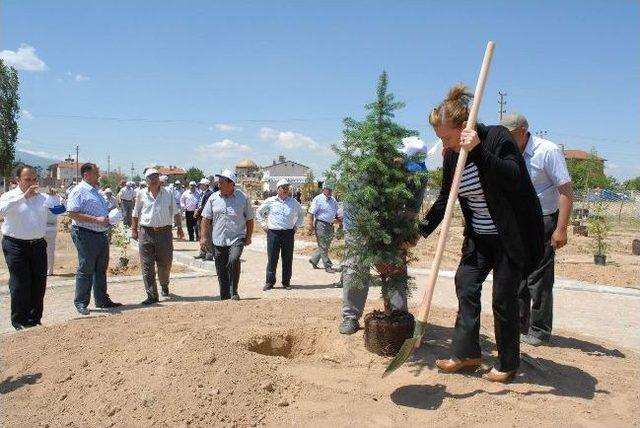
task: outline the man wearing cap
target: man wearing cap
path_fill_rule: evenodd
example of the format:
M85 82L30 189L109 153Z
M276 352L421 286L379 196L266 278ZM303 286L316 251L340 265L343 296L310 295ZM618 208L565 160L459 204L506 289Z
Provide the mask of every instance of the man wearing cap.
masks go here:
M253 231L253 210L249 200L244 193L235 188L236 175L228 170L216 175L219 180L219 191L211 195L204 208L202 214L200 245L206 245L210 239L214 249L214 256L220 291L221 300L233 299L239 301L238 286L241 268L240 259L244 246L250 245Z
M332 195L333 185L326 181L323 184L322 193L316 196L312 201L308 211L308 228L310 233L315 232L317 241L318 249L309 260L314 269L319 269L318 264L321 258L326 272L331 273L337 272L332 266L332 262L329 257L329 250L334 234L334 228L333 224L337 221L338 206L337 201Z
M290 195L290 184L286 179L282 179L277 182L277 195L268 198L261 204L256 213L257 219L267 234L267 251L268 259L265 284L263 290L267 291L274 287L276 280L276 271L279 257L282 252L282 285L284 289L291 290L290 281L292 274L292 263L294 248L294 238L296 230L304 224L305 215L299 202Z
M76 275L76 285L74 305L79 313L83 315L89 315L88 306L93 288L96 308L111 308L121 306L121 304L112 301L107 292L107 285L106 274L109 258L109 247L107 233L109 229L109 212L107 202L100 194L97 187L100 174L99 168L94 163L86 163L81 166L80 171L83 180L75 186L69 196L67 206L68 215L72 220L71 236L78 253L78 267Z
M521 285L519 292L520 313L522 340L532 345L539 345L549 340L552 331L554 268L555 251L567 244L567 230L572 208L573 195L571 181L562 149L552 142L530 134L526 117L518 113L510 113L503 116L501 125L509 129L523 156L531 179L542 207L545 235L545 251L541 263Z
M18 186L0 196L0 217L4 218L1 229L3 235L2 248L9 272L9 290L11 302L11 324L17 330L39 325L42 317L47 275L47 258L45 237L48 215L56 212L53 208L61 205L61 198L52 191L45 195L38 192L38 178L34 167L26 165L18 168L16 174Z
M135 194L133 187L133 182L129 181L126 185L121 188L118 194L118 198L120 199L120 204L122 212L124 216L124 225L127 227L131 227L131 219Z
M339 333L344 334L353 334L359 329L359 320L363 313L368 295L368 285L364 287L358 287L352 286L352 279L360 269L370 269L355 257L346 254L343 263L343 268L340 282L335 285L339 288L343 288L343 299L342 312L343 320L339 326ZM398 161L398 166L412 173L426 172L427 168L424 159L426 152L426 145L418 137L408 137L403 140L403 145L399 151L403 156ZM420 211L427 183L426 177L423 173L421 179L417 183L413 179L409 181L408 186L413 196L411 200L405 207L403 215L415 220ZM398 288L392 287L389 295L389 300L393 310L407 311L407 263L402 266L404 273L401 277L405 278ZM345 203L342 215L346 244L352 240L350 232L355 226L353 215L349 209L349 205ZM406 248L416 245L414 243L405 243ZM388 276L386 280L391 280Z
M195 230L196 223L194 216L196 208L197 210L199 196L197 189L197 185L195 181L191 181L189 184L189 188L181 195L180 202L181 207L185 212L185 216L189 238L189 241L194 241L194 238L197 237L199 232Z
M175 200L170 191L160 184L159 174L156 169L150 168L145 171L145 178L148 183L148 188L138 192L133 213L133 222L131 234L132 239L138 240L139 251L143 277L147 299L140 303L147 306L158 302L158 293L156 279L156 264L163 297L169 297L169 284L173 253L172 226L174 220L181 231L181 223L180 212L176 208Z
M200 230L201 226L202 212L208 200L213 193L219 189L214 190L210 184L210 180L204 178L200 181L201 189L201 193L198 205L198 207L193 215L197 218L196 230ZM193 258L213 261L213 246L209 243L205 246L201 245L200 249L200 253Z

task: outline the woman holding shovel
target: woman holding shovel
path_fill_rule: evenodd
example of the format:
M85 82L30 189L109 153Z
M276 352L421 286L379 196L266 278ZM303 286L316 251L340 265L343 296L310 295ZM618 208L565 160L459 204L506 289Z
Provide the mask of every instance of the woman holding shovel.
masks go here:
M459 303L450 359L435 361L438 368L449 373L477 369L481 363L481 351L479 340L481 306L481 287L489 272L493 269L493 309L496 341L499 358L496 366L482 377L491 381L506 382L513 378L519 365L519 327L517 294L518 284L536 265L542 256L544 234L541 209L523 160L508 130L502 127L478 124L475 130L464 129L469 115L469 104L473 96L464 85L456 85L449 92L445 100L430 113L429 120L445 149L443 163L443 179L440 194L420 225L420 233L426 237L434 231L443 218L457 160L462 148L469 153L462 175L458 197L465 221L464 241L461 260L455 276L456 293Z

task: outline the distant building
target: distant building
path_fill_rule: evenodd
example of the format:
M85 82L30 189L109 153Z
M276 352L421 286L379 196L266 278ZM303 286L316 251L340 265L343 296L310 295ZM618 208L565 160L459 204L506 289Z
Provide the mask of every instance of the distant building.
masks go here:
M243 178L253 178L259 176L260 168L255 162L249 159L245 159L238 162L235 166L235 172L238 179Z
M590 153L582 150L578 150L566 149L561 145L565 158L565 159L569 160L584 161L590 159L591 155ZM594 160L603 164L607 160L595 155Z
M162 166L160 165L156 167L160 175L166 175L168 178L168 180L171 184L177 180L183 181L184 183L186 172L183 168L172 165L166 166Z
M74 159L69 157L63 161L49 165L47 168L47 178L51 179L51 184L58 186L67 186L76 180L79 166Z
M264 167L262 167L263 177L262 175L263 191L276 191L276 182L283 178L288 180L294 188L302 186L306 180L308 175L312 170L307 166L294 161L288 160L282 155L280 155L277 160L273 160L272 164Z

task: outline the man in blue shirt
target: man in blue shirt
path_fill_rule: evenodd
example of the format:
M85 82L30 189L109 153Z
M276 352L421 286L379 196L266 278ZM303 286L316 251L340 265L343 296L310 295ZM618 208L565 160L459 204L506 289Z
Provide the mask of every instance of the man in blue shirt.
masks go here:
M337 272L332 266L332 262L329 257L329 250L334 234L334 221L336 223L338 207L337 201L332 195L333 185L326 181L323 184L322 193L313 199L308 211L309 223L308 227L311 233L315 232L317 241L318 249L309 260L314 269L318 269L318 264L321 258L326 272L331 273Z
M294 238L296 230L304 224L304 213L298 201L290 195L290 184L286 179L282 179L277 182L277 195L267 198L258 209L256 213L257 219L267 234L267 247L268 261L266 275L266 280L263 290L266 291L272 289L276 281L276 272L280 251L282 254L282 284L284 289L291 290L290 281L292 274L292 263L294 248Z
M72 220L72 226L71 235L78 252L78 267L76 275L76 286L74 304L78 312L83 315L89 315L88 305L90 300L92 286L94 293L95 305L99 308L111 308L121 306L121 303L112 302L107 293L106 273L109 259L109 246L107 233L109 229L109 209L106 201L99 192L98 185L100 175L99 168L94 163L84 163L80 170L83 180L75 186L69 195L67 206L68 215Z

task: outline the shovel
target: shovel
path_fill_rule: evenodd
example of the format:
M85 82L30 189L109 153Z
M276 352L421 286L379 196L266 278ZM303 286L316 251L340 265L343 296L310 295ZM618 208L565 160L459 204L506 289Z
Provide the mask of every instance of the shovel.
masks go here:
M398 353L390 363L383 374L383 378L390 374L403 364L420 345L425 331L435 284L438 277L439 269L446 242L455 203L459 189L462 173L465 166L468 153L465 149L461 149L459 155L448 198L443 221L428 281L416 319L413 337L406 340ZM474 95L472 106L466 125L466 129L470 130L475 128L479 108L482 98L495 45L494 41L489 41L486 48Z

